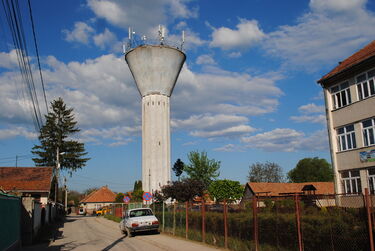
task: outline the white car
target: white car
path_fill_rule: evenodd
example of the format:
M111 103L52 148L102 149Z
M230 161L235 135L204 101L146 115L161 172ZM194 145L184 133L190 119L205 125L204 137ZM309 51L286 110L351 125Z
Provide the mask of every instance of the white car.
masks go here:
M126 234L131 237L135 235L136 232L152 231L153 232L158 233L159 223L158 219L157 219L150 208L136 208L138 209L133 209L127 210L124 217L121 221L119 226L122 233Z

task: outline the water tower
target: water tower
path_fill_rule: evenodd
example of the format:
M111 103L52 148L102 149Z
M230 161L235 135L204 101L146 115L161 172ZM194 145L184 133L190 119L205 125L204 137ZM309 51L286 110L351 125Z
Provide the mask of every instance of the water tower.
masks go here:
M141 40L137 40L133 32L129 27L129 37L127 45L124 51L126 60L134 79L142 99L142 187L145 192L154 192L171 180L170 139L170 97L186 57L182 51L182 47L184 42L184 32L182 36L182 43L178 46L167 45L164 35L164 28L159 26L159 38L155 41L150 40L143 36Z

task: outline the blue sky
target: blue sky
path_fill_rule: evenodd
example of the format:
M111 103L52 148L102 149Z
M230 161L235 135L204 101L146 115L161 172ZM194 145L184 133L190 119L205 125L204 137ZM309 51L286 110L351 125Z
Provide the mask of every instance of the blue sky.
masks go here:
M167 39L178 40L182 31L186 33L185 51L187 59L171 98L172 152L172 165L178 157L187 163L187 153L194 150L207 151L209 157L221 161L221 178L233 179L245 183L251 163L270 161L278 163L286 174L302 158L316 156L330 160L325 122L324 105L321 88L316 81L340 62L375 38L375 1L357 0L286 0L282 1L266 0L237 1L147 0L95 0L39 1L31 0L48 102L60 96L74 109L81 132L75 137L84 142L91 159L85 168L75 173L68 181L69 188L81 191L90 187L106 185L118 192L131 190L136 179L141 179L141 100L122 54L122 45L126 39L128 27L133 27L137 34L152 38L157 36L157 28L160 23L167 28ZM22 96L25 91L20 78L16 55L2 8L0 18L2 30L0 37L0 166L15 166L15 155L20 156L18 166L33 166L29 150L38 142L30 113L30 102ZM27 7L20 1L24 21L24 25L39 101L43 104L40 80L38 74ZM45 107L41 105L41 110L45 113Z

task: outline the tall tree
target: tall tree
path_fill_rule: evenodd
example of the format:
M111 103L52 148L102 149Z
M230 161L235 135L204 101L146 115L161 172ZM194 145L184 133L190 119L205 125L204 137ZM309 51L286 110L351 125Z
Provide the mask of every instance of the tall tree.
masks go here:
M172 170L173 170L175 174L178 178L180 181L180 177L183 172L185 164L178 158L176 162L174 164L172 168Z
M190 179L201 181L204 185L204 188L207 189L211 182L215 179L220 175L219 168L220 170L220 162L213 159L209 159L206 152L193 151L188 154L188 158L190 163L184 167L184 171L186 172Z
M291 182L301 183L302 182L326 182L333 181L333 170L331 166L325 159L321 159L317 157L313 158L305 158L301 160L297 163L296 167L288 172L288 177Z
M211 197L215 198L218 202L226 200L226 201L231 202L235 201L239 199L243 196L244 189L240 184L240 183L241 182L224 179L225 180L218 180L214 181L210 184L209 189L208 189L211 196Z
M133 191L143 190L142 189L142 181L141 180L137 180L136 182L135 180Z
M70 137L80 131L74 118L73 109L71 108L67 108L62 98L59 98L51 103L50 112L45 116L46 122L44 126L41 129L39 137L40 145L35 145L33 148L32 153L38 156L32 159L37 166L49 166L56 167L59 159L61 169L68 171L70 175L75 171L83 167L89 159L84 157L87 153L85 151L84 144L74 140Z
M185 179L181 181L174 181L171 183L162 187L161 193L162 193L164 200L169 198L174 199L175 199L180 202L192 201L195 196L202 196L205 188L205 186L202 181L194 179Z
M281 167L277 164L272 162L268 162L264 163L256 162L249 167L249 171L248 180L251 182L271 182L276 183L283 182L284 180L284 175L283 175Z

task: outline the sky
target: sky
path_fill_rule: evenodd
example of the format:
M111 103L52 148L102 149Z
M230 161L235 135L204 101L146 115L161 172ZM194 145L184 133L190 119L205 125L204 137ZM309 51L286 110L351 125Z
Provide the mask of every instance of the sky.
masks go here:
M69 189L81 191L91 187L109 186L114 192L132 191L134 181L141 178L141 99L123 55L122 46L127 40L129 25L138 35L156 39L159 23L165 27L167 39L179 42L183 29L186 35L184 49L187 59L179 77L171 98L171 165L179 158L188 164L187 154L192 151L206 151L209 158L221 161L220 178L246 182L250 165L257 162L274 162L280 165L285 175L300 159L310 157L330 159L322 88L315 82L343 60L375 39L375 1L357 0L249 0L245 1L203 0L85 0L43 1L30 0L32 10L43 78L48 102L60 97L72 108L81 131L74 137L84 143L90 159L84 168L67 177ZM20 73L10 31L1 5L0 21L0 166L16 166L24 166L34 166L30 148L39 143L31 115L30 105ZM42 113L47 112L44 103L27 2L19 0L33 76Z

